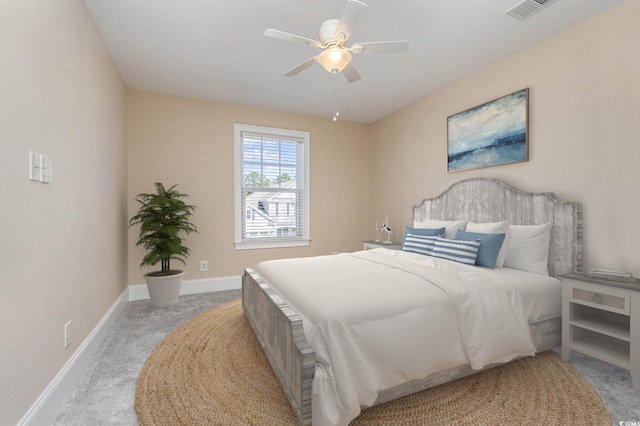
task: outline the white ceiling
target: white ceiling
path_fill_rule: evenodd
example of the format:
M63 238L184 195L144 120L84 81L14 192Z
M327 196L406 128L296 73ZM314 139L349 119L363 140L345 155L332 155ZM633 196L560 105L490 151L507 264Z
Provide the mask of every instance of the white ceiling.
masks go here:
M623 0L559 0L521 22L504 13L520 0L363 0L369 7L353 32L349 43L409 39L409 51L403 54L354 55L353 62L363 79L349 85L341 74L336 78L317 64L293 77L282 77L283 73L317 54L319 50L308 46L265 37L263 33L268 27L318 40L319 25L325 20L340 17L347 0L84 0L87 5L127 87L138 90L301 113L331 119L334 106L334 84L336 88L341 119L369 124L461 78L546 39L618 4Z

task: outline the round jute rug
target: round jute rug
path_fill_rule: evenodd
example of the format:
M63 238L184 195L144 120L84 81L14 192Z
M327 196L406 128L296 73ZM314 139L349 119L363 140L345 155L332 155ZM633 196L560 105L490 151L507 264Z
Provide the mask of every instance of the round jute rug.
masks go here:
M165 338L154 350L145 363L138 378L135 405L140 425L296 425L296 418L243 312L239 300L216 307L188 321ZM533 357L526 358L365 410L351 425L596 425L610 425L610 419L602 402L594 390L578 372L551 350Z

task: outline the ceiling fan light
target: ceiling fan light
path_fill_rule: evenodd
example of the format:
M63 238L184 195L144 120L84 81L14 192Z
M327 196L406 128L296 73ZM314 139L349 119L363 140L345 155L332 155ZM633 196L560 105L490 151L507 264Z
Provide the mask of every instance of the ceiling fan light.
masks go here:
M351 55L348 51L343 48L337 46L333 46L324 50L319 56L318 61L323 67L326 71L333 73L341 72L351 61Z

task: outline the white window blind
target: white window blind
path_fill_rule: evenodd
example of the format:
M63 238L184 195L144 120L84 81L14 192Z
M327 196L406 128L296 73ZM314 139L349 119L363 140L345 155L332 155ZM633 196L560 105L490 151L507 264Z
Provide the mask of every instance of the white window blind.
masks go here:
M274 247L308 244L308 212L308 148L309 134L305 132L260 127L236 124L236 178L236 248L247 248Z

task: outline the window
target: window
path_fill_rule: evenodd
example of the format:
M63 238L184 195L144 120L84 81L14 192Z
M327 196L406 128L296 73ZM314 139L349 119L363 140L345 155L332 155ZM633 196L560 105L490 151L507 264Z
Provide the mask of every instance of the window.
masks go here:
M309 244L309 146L310 136L308 132L235 124L234 129L235 153L235 249L246 249L295 246L304 246Z

